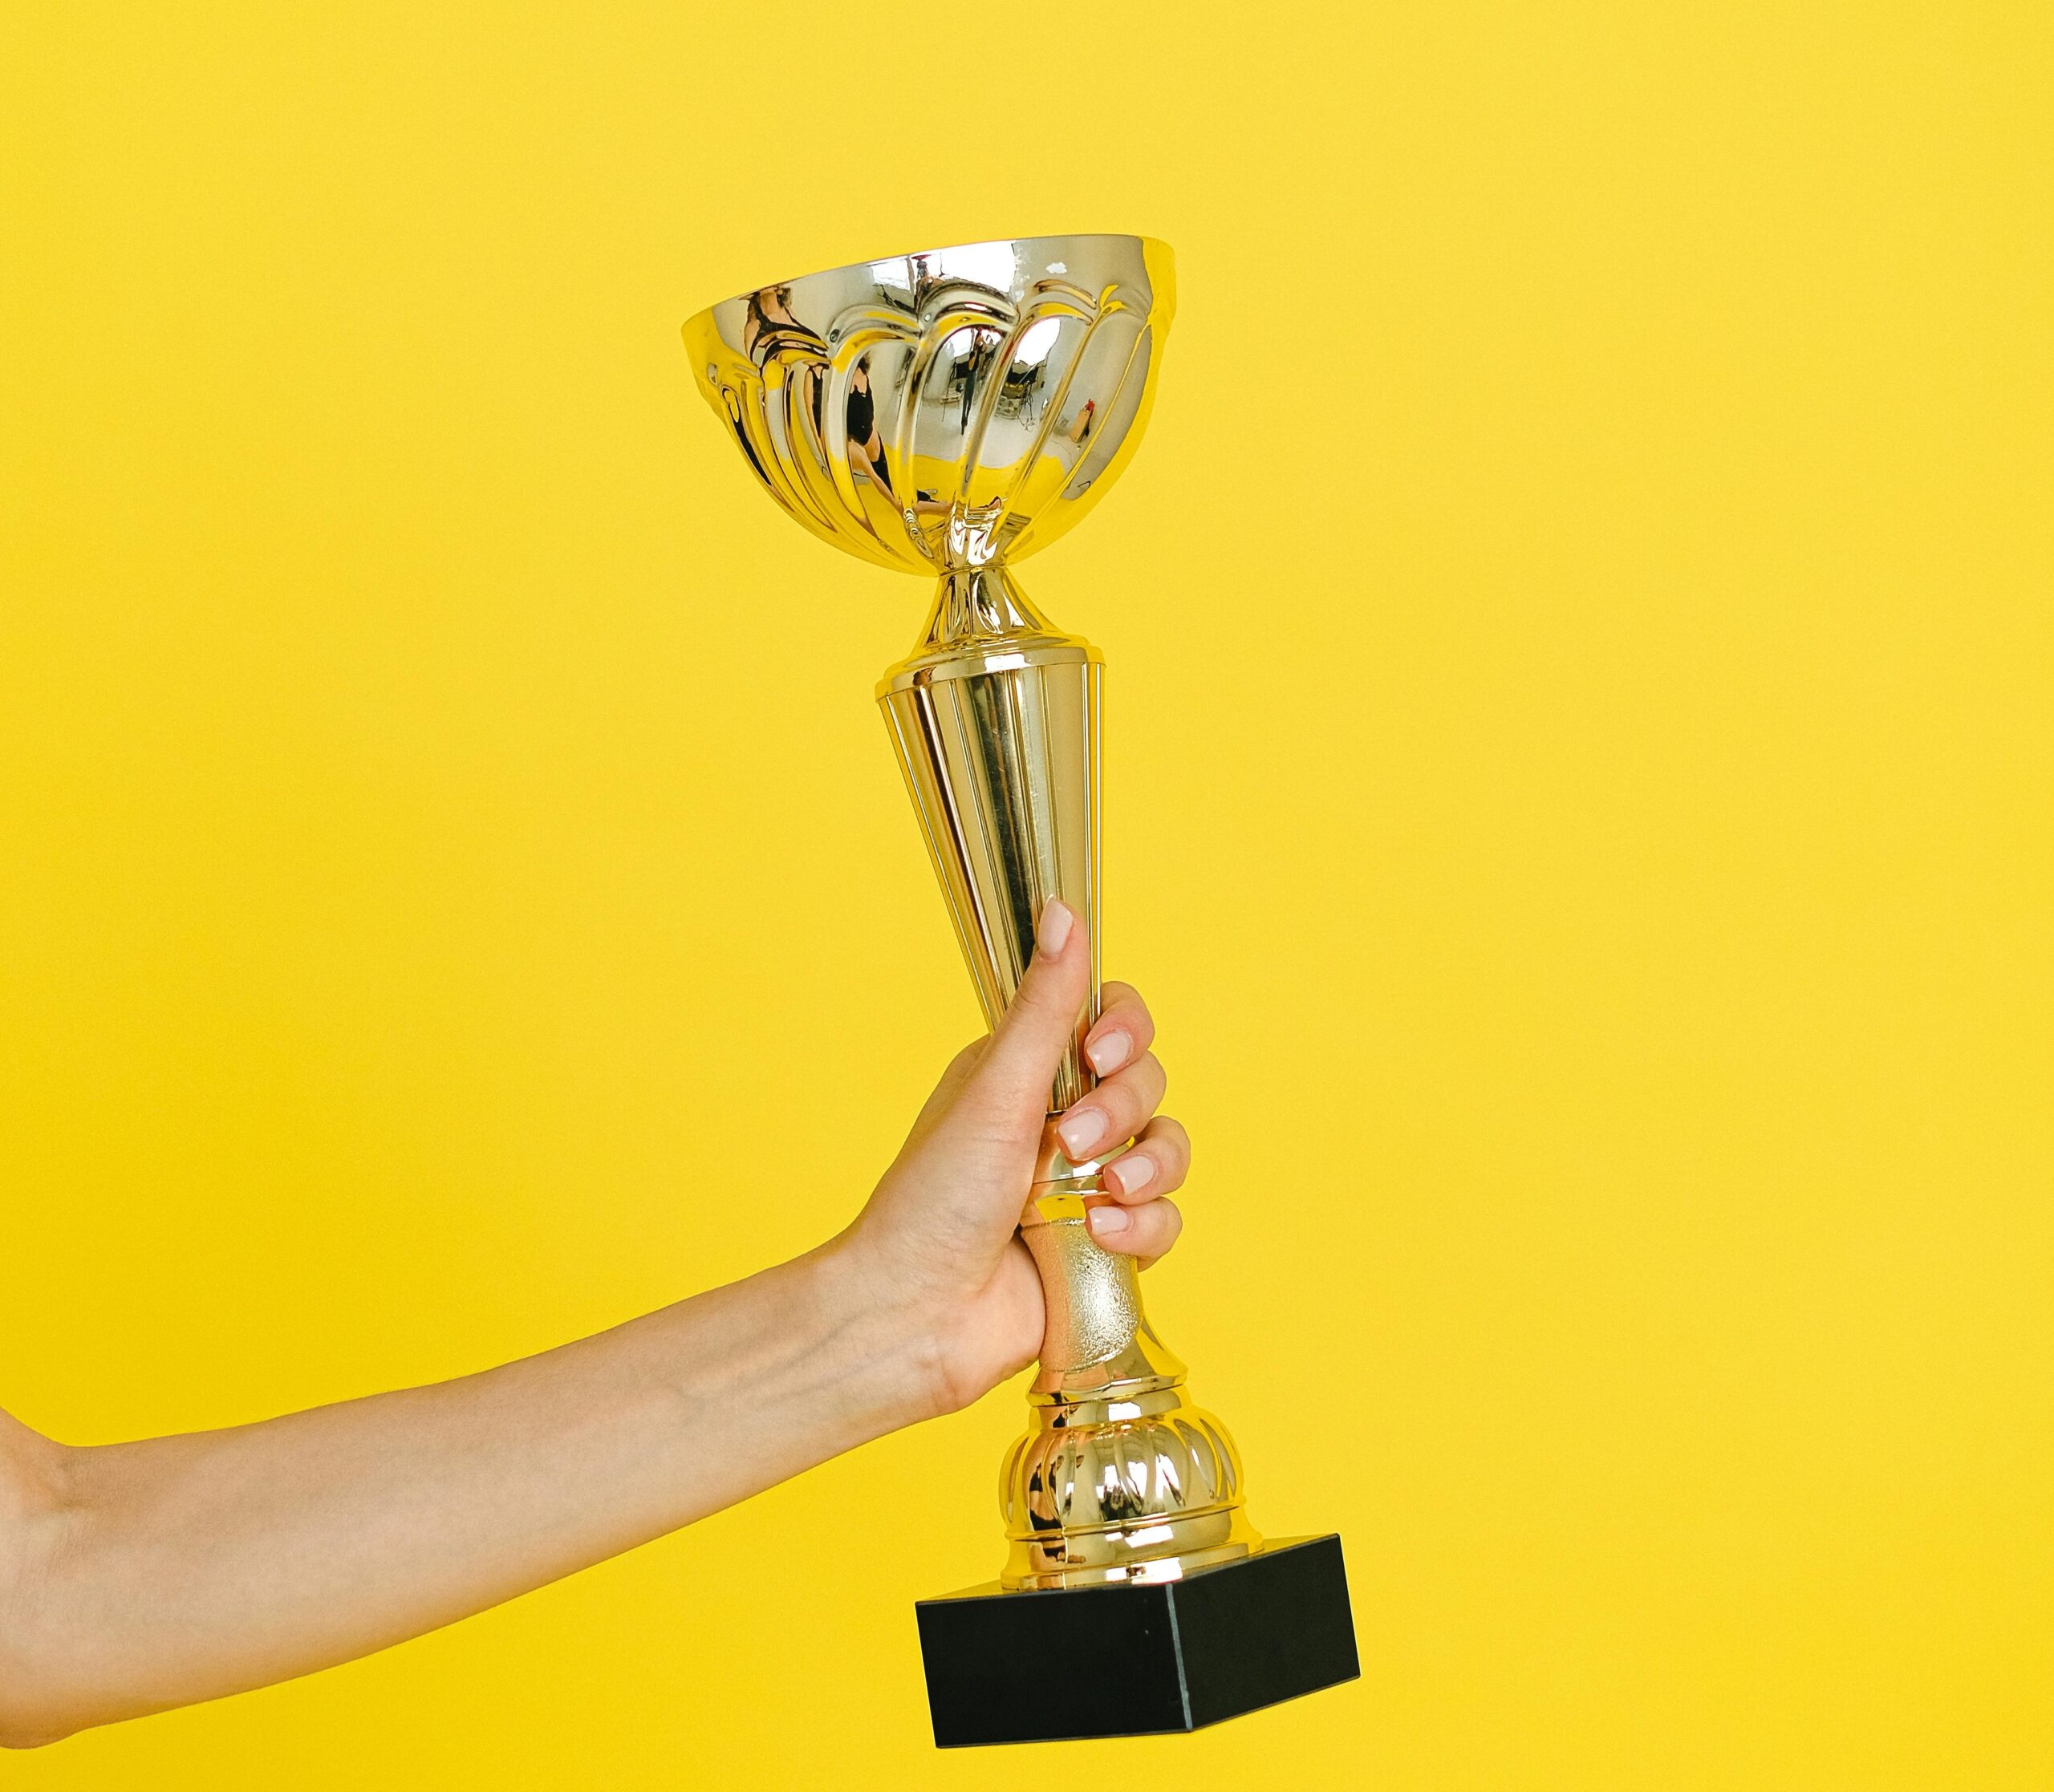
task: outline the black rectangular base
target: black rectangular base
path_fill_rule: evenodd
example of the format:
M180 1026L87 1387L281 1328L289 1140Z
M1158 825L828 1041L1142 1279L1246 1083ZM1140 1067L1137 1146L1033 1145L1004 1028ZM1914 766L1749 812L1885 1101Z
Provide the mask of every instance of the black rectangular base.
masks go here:
M1358 1677L1359 1668L1340 1539L1329 1535L1271 1543L1244 1559L1196 1571L1179 1580L1013 1593L987 1586L916 1605L935 1740L942 1747L1187 1731Z

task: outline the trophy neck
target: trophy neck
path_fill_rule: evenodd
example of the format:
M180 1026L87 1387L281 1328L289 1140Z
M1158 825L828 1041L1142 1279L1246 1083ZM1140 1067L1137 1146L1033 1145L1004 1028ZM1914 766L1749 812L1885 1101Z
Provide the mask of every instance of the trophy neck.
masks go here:
M1064 631L1042 614L1000 562L975 567L952 567L942 572L926 622L907 657L886 670L877 687L878 698L889 707L891 694L952 679L988 676L1041 666L1098 664L1101 655L1088 641ZM1086 764L1095 764L1095 732L1086 749Z
M975 648L1021 636L1056 637L1060 634L1025 595L1001 562L975 567L954 567L945 571L939 581L933 605L915 651L921 658L960 648Z

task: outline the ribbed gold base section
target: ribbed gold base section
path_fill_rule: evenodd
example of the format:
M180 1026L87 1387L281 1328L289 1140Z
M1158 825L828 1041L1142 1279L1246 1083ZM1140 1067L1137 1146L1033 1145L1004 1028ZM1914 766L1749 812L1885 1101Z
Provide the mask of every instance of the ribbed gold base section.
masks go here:
M1134 1259L1105 1251L1091 1239L1086 1221L1088 1198L1102 1193L1104 1158L1072 1165L1050 1132L1045 1139L1030 1220L1021 1233L1039 1267L1048 1308L1041 1368L1030 1391L1030 1427L1011 1449L1001 1474L1000 1497L1009 1550L1001 1583L1012 1590L1166 1579L1245 1555L1261 1543L1244 1512L1244 1468L1224 1425L1191 1401L1184 1389L1185 1366L1160 1340L1145 1317Z

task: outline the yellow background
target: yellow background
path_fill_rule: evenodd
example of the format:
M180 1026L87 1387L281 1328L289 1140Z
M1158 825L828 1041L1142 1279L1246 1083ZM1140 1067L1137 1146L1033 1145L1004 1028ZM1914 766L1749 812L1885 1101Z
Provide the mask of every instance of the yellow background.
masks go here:
M1150 440L1101 513L1027 570L1029 589L1110 661L1109 967L1146 987L1199 1158L1185 1247L1151 1281L1154 1312L1245 1448L1263 1528L1346 1534L1366 1673L1359 1685L1192 1738L944 1758L928 1746L910 1604L996 1567L995 1462L1021 1417L1014 1389L514 1606L339 1672L5 1763L24 1788L884 1786L2045 1787L2054 1774L2054 1208L2050 1208L2050 16L2044 6L960 8L366 6L22 8L0 67L0 1404L75 1441L213 1425L469 1369L587 1331L811 1245L852 1211L974 1009L869 694L916 626L925 592L834 554L776 514L692 392L676 326L699 305L761 280L923 243L1068 229L1145 229L1176 246L1182 298Z

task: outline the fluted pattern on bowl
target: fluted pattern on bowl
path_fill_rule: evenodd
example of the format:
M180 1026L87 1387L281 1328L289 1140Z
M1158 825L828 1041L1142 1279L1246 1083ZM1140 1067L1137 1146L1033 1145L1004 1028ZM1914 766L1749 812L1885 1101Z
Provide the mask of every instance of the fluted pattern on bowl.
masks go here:
M1171 257L1166 245L1134 236L1070 236L968 245L863 263L765 287L711 307L684 327L696 378L759 479L780 505L816 533L863 558L912 571L945 572L1016 560L1073 527L1117 475L1143 432L1173 302Z

